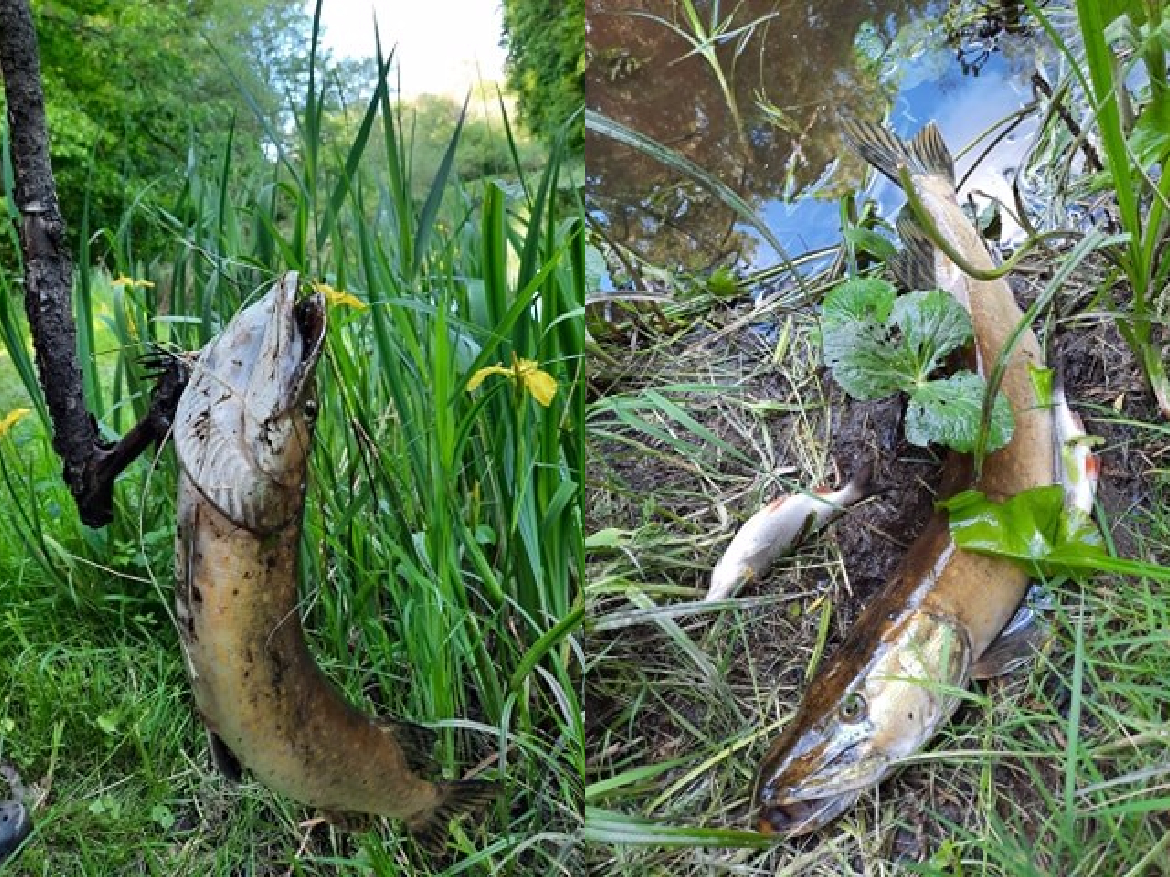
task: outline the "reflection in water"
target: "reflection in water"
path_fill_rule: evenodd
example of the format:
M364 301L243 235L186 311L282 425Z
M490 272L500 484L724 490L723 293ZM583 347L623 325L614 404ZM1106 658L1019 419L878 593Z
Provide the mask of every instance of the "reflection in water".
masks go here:
M723 32L740 35L719 45L714 56L728 84L725 93L713 66L659 17L685 29L690 28L681 0L587 0L589 67L586 74L587 101L593 109L668 146L718 176L760 210L792 256L839 240L839 208L833 199L861 183L862 164L844 151L837 125L840 114L880 118L892 109L893 127L910 134L934 116L956 149L1029 97L1023 88L1031 71L1030 43L1007 36L1020 30L1019 18L1003 12L997 21L959 17L950 4L917 0L746 0L733 7L722 3ZM612 240L626 245L656 266L701 270L717 264L772 265L778 257L749 230L737 225L732 212L694 183L679 180L654 158L587 132L587 191L592 215ZM1019 158L1010 154L993 162L972 185L1002 196L1008 185L1002 171ZM705 24L709 21L712 0L694 3ZM882 203L895 193L877 189ZM742 116L742 129L735 124L735 105Z

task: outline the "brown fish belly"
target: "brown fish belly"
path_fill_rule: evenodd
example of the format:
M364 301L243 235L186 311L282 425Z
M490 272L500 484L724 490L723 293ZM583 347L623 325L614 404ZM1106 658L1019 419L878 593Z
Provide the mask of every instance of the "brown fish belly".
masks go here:
M380 725L352 707L321 672L307 649L297 608L296 557L301 528L294 525L272 535L260 536L235 525L202 497L183 472L180 485L178 577L181 586L179 619L197 707L207 727L261 783L294 799L325 810L362 812L401 818L432 812L440 803L440 789L413 771L392 726Z

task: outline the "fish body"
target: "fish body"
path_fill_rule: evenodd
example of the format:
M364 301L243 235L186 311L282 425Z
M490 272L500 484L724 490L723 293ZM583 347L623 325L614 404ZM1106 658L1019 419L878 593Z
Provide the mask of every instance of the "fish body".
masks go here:
M201 351L177 410L174 438L180 464L177 548L177 619L197 710L206 725L215 762L233 779L246 767L264 786L325 811L367 813L400 818L425 839L435 840L452 813L484 801L494 793L494 785L478 781L434 782L423 776L429 761L426 730L406 723L371 719L350 705L319 668L306 646L298 608L297 565L308 465L316 415L314 371L325 341L325 302L319 294L296 304L297 274L288 271L262 299L236 315L226 329Z
M837 652L812 679L795 716L767 753L758 770L754 794L760 831L799 834L817 829L849 807L863 791L879 783L899 762L922 747L953 712L975 664L1006 627L1027 589L1027 575L1010 561L967 553L954 545L944 513L936 512L880 595L867 606ZM1024 331L1009 358L1001 386L1014 412L1015 428L1008 445L986 456L977 483L969 457L952 453L944 469L943 482L951 491L972 485L999 502L1025 489L1054 482L1052 410L1040 405L1028 368L1043 366L1042 350L1030 329ZM918 197L949 244L978 268L993 268L991 257L955 198L952 160L933 123L908 144L875 124L854 124L848 135L857 150L887 176L897 179L899 167L906 167ZM945 288L969 309L974 330L974 364L983 372L994 363L1023 315L1005 281L972 280L934 246L905 218L898 223L906 249L899 271L912 289Z
M1054 412L1057 449L1055 464L1065 491L1065 507L1071 512L1091 517L1095 499L1100 466L1099 460L1092 450L1093 439L1087 435L1080 417L1069 407L1062 379L1058 376L1053 392Z
M871 469L867 466L843 487L835 491L823 490L782 496L770 502L749 518L736 534L713 571L706 602L730 598L747 582L764 574L774 561L794 550L808 536L822 528L844 512L846 508L869 495Z

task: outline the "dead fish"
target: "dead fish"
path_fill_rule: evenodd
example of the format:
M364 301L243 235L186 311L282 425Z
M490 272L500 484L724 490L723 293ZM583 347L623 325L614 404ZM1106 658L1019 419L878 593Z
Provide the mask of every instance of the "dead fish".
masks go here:
M867 465L858 471L852 480L838 490L819 489L810 493L799 493L780 497L770 502L749 518L736 534L712 573L710 585L705 601L715 601L731 597L749 580L763 575L774 561L788 554L812 534L825 526L844 512L845 508L872 494L872 467Z
M303 804L338 813L367 813L399 818L422 840L435 845L451 816L487 801L497 792L495 784L477 780L442 782L429 780L431 731L406 722L371 718L351 706L319 668L306 645L298 610L297 567L309 457L317 412L313 372L323 350L326 320L325 299L318 293L296 303L297 274L289 271L256 303L238 313L223 332L201 351L177 410L173 436L179 460L177 559L177 622L197 709L205 724L216 765L235 780L246 767L262 784Z
M924 746L957 707L957 694L975 673L994 675L998 667L977 664L1013 617L1027 587L1027 575L1010 561L970 554L956 547L950 536L944 512L936 512L882 592L866 608L831 661L824 663L807 689L796 714L765 756L758 770L754 792L760 831L797 835L819 828L851 806L865 789L875 786L903 760ZM1032 331L1026 330L1009 358L1002 388L1012 408L1016 428L1008 445L986 457L978 483L968 455L951 454L942 481L951 491L972 485L999 502L1024 489L1054 483L1052 410L1040 406L1028 369L1043 366L1043 353ZM907 144L880 126L858 122L847 129L848 140L863 157L893 180L905 166L919 198L948 242L978 268L994 267L989 254L956 200L952 158L933 123ZM905 285L913 289L944 288L970 311L975 335L974 364L981 370L995 362L1022 314L1004 280L974 281L934 247L910 217L904 213L897 224L906 248L896 267Z
M25 790L19 774L16 769L6 764L0 764L0 775L7 781L11 794L10 799L0 800L0 865L13 856L33 831L33 826L27 807L24 802Z
M1081 419L1069 406L1063 384L1063 379L1058 369L1053 395L1056 441L1056 452L1055 466L1065 490L1065 508L1073 513L1078 513L1087 517L1092 515L1100 469L1100 463L1092 448L1095 439L1088 436Z

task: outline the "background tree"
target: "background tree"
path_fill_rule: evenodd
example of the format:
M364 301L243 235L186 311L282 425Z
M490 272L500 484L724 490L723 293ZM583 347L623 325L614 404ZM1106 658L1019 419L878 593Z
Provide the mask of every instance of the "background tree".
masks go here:
M219 154L234 123L238 143L263 139L263 127L256 114L268 120L272 130L280 130L279 115L287 110L286 95L300 93L308 70L305 48L311 35L311 21L300 0L45 0L33 0L31 6L39 40L54 172L63 213L69 218L70 243L75 247L85 209L90 228L117 226L132 203L158 204L180 186L190 156ZM255 149L241 149L238 157L255 159ZM251 96L251 108L240 98L241 87Z
M509 89L517 95L521 117L531 131L550 136L584 104L582 79L585 68L585 17L583 0L504 0L504 24L508 49L507 82ZM583 143L582 127L579 120L571 135L571 146L578 149Z

